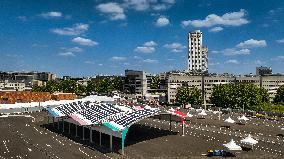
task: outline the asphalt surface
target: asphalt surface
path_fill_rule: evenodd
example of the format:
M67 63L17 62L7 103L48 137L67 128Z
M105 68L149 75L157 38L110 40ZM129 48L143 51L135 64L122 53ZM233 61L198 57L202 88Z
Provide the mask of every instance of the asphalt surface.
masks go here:
M146 119L132 126L127 134L126 139L125 155L120 155L121 147L121 142L119 138L114 138L113 149L113 153L109 148L109 135L103 135L102 146L99 146L99 133L93 130L93 143L89 143L89 130L85 129L85 140L82 140L82 128L78 128L78 137L75 137L75 126L71 124L71 134L68 133L68 125L66 122L64 133L62 133L62 127L58 130L56 125L48 124L47 112L38 112L24 115L31 115L32 117L17 116L9 117L0 117L0 159L9 158L27 158L31 159L60 158L66 158L70 159L81 158L173 158L209 158L202 155L204 155L208 149L222 149L226 150L223 144L228 142L233 138L239 145L243 146L243 151L231 152L238 158L283 158L284 150L284 139L283 137L284 131L279 128L284 127L284 121L277 121L251 118L245 125L233 124L227 124L223 121L230 115L225 115L221 116L221 120L218 120L218 115L210 113L202 118L195 116L189 119L185 120L185 134L181 137L182 131L181 124L178 117L172 117L172 127L170 130L169 115L158 116ZM251 146L241 144L240 140L246 137L249 133L260 142L251 150ZM230 114L232 120L237 120L237 114ZM230 129L223 126L230 126ZM198 113L192 112L195 115Z

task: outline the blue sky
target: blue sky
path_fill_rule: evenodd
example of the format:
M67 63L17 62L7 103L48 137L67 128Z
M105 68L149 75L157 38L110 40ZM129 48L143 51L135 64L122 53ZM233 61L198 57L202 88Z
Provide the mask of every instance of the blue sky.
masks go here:
M284 73L284 0L269 1L265 0L142 0L125 0L117 1L95 0L64 0L58 1L30 0L26 1L18 0L0 0L0 71L48 71L53 72L59 76L65 75L78 76L90 76L98 74L124 74L124 69L131 69L144 70L151 73L157 73L172 70L187 70L187 33L193 30L200 29L203 33L203 44L208 45L209 51L209 72L243 74L254 73L256 66L267 66L272 67L274 73Z

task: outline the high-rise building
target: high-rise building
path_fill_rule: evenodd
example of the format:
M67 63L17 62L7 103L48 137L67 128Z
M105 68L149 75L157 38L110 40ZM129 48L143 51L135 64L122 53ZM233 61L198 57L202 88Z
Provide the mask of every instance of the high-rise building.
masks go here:
M272 73L272 68L268 67L264 67L262 66L260 67L256 67L256 75L261 75L259 76L267 75L271 75Z
M208 47L203 47L202 42L202 33L200 30L196 30L194 31L189 33L188 36L188 71L194 73L204 73L208 72Z

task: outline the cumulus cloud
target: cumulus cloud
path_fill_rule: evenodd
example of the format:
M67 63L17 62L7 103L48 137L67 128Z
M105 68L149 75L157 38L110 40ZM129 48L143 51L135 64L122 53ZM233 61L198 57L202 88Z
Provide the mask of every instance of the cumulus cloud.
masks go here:
M251 48L262 47L266 47L267 45L265 40L260 40L250 39L248 40L247 40L238 44L237 46L236 44L236 47L241 48Z
M69 48L62 47L61 49L67 52L74 52L78 53L83 51L83 49L79 47L75 47Z
M50 18L59 18L63 16L64 15L60 12L54 11L49 12L41 13L40 16L47 19Z
M68 56L71 57L69 56L73 57L76 55L72 52L61 52L63 53L58 53L59 56L66 56L66 57Z
M161 27L166 26L169 24L170 24L170 23L169 19L163 16L162 16L158 18L155 24L157 27Z
M158 63L158 61L156 60L150 59L146 59L141 62L148 63Z
M204 20L186 20L181 22L182 26L185 27L189 26L198 27L211 27L216 25L233 26L240 26L246 24L250 23L249 22L246 18L246 11L243 9L242 9L238 12L225 13L224 15L220 16L213 14L208 15Z
M78 23L76 24L75 24L71 27L67 27L61 28L51 29L51 33L52 32L59 35L78 35L82 34L88 30L89 29L89 25L88 24Z
M169 8L174 4L175 4L175 0L160 0L162 1L154 0L124 0L124 3L121 5L125 8L133 9L137 11L154 10L156 11L165 10Z
M75 37L77 38L73 38L72 41L73 42L81 45L90 46L98 45L98 43L97 42L90 39L79 37Z
M27 17L25 16L19 16L17 17L20 21L24 22L27 21Z
M110 2L109 3L105 3L97 5L96 8L98 10L103 13L108 15L111 21L112 20L122 20L126 18L126 15L124 14L124 10L118 3Z
M284 44L284 39L280 39L275 41L278 43L283 44Z
M144 46L148 47L152 47L157 45L157 43L153 41L149 41L147 42L146 43L145 41Z
M153 41L150 41L146 42L142 45L144 46L139 46L134 49L135 52L144 53L152 53L156 51L155 47L157 44L157 43Z
M164 47L170 49L172 53L173 52L182 52L184 48L185 48L187 47L179 43L175 42L174 42L170 44L165 44Z
M86 64L95 64L95 62L94 61L90 61L88 60L83 62Z
M114 56L110 59L113 61L123 61L127 60L127 58L122 56Z
M284 61L284 55L280 55L278 56L270 59L273 61Z
M239 64L240 62L236 60L233 59L225 61L226 64Z
M216 27L212 28L208 31L211 32L216 32L214 33L222 31L224 29L221 27Z
M214 53L221 53L226 56L242 55L248 55L252 52L248 49L241 49L231 48L227 48L229 49L225 49L220 51L214 51Z

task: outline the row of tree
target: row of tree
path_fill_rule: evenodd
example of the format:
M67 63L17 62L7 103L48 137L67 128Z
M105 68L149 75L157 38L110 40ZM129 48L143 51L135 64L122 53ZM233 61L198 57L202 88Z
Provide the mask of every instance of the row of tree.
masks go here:
M48 92L52 93L56 92L73 93L77 94L78 95L86 95L98 93L99 94L108 94L115 90L122 91L123 89L123 83L121 78L117 77L112 77L114 78L97 78L92 80L87 83L87 85L79 84L76 81L72 80L66 80L58 81L52 80L47 82L46 85L42 86L34 86L31 91L38 92Z
M241 109L246 109L260 111L275 111L284 109L284 85L278 88L276 96L275 95L273 106L269 101L269 95L267 91L263 88L259 88L253 84L220 84L213 87L212 93L210 99L210 103L218 107L226 108ZM178 88L177 92L176 97L177 102L184 105L188 103L190 104L199 105L202 103L202 94L201 90L200 90L195 87L191 88L186 86Z

